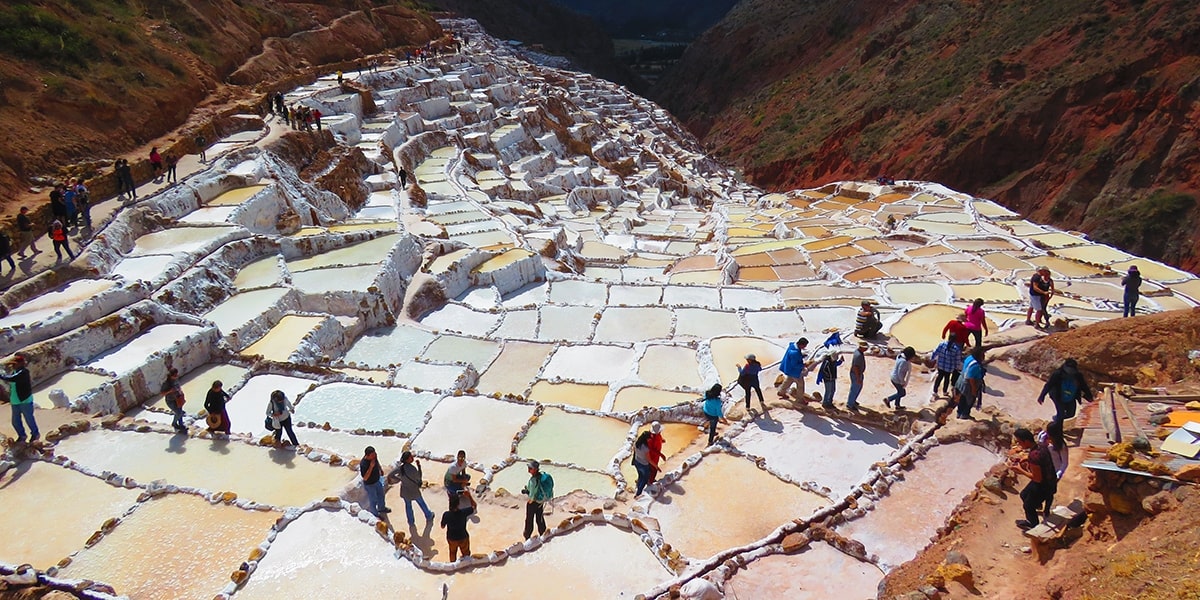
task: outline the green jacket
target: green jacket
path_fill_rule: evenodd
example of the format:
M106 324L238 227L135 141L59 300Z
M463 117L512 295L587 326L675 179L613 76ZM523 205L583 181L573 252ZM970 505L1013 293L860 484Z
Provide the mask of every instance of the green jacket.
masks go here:
M525 488L525 490L531 500L538 503L543 503L549 500L553 497L553 478L547 473L543 472L539 472L536 476L531 476Z

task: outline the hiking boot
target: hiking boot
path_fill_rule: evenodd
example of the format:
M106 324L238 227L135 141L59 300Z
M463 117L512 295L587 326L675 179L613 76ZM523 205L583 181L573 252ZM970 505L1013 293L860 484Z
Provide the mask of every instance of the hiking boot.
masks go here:
M1015 521L1016 526L1023 531L1029 530L1037 525L1037 523L1033 523L1024 519L1019 520Z
M1029 326L1033 326L1034 324L1035 323L1031 320L1026 320L1025 323L1025 325Z
M886 398L883 400L884 405L889 408L891 407L891 403L890 399Z

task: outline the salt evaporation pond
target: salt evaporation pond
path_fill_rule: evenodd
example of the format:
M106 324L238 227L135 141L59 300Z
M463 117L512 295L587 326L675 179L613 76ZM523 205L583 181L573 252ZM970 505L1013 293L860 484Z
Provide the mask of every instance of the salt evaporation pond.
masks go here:
M215 226L213 227L178 227L148 234L137 239L133 248L129 251L128 255L133 257L151 254L164 254L181 255L194 254L215 245L217 241L228 237L241 229L235 227Z
M357 292L362 293L370 287L380 275L381 270L379 265L375 264L359 266L315 269L294 273L292 277L293 287L305 294L318 296L335 292Z
M438 400L439 396L429 393L417 393L407 389L339 382L320 386L306 394L296 409L295 420L328 423L335 428L352 431L360 428L377 431L385 429L408 433L415 432L425 421L425 416Z
M832 598L848 600L874 600L878 594L878 586L884 575L878 567L845 554L826 543L817 542L795 555L780 554L768 556L755 560L736 573L725 585L726 593L738 598L786 598L798 600L826 600Z
M576 469L546 465L541 470L553 476L555 497L565 496L575 490L582 490L600 497L611 497L616 489L616 483L612 476ZM527 466L524 462L518 462L496 473L489 487L494 490L502 488L513 494L519 494L530 478Z
M289 291L284 288L264 288L235 294L202 316L217 325L223 335L227 335L245 325L276 305Z
M101 430L93 430L68 437L58 444L56 451L94 472L109 471L133 478L143 485L161 479L168 483L213 492L233 490L241 497L278 506L299 506L325 497L349 483L357 475L348 469L313 462L288 450L272 450L227 440L208 440L177 435ZM258 423L262 424L262 417L256 417Z
M629 375L633 362L634 354L632 349L618 346L586 345L588 346L561 346L553 355L543 371L543 377L547 379L561 378L584 383L604 383L625 378Z
M280 513L248 510L221 504L213 505L199 497L175 493L144 502L96 545L77 554L70 565L60 571L60 576L67 578L101 580L113 585L119 593L133 598L153 600L172 600L184 598L209 599L226 586L230 575L264 539Z
M685 346L649 345L638 364L638 374L641 379L652 386L669 389L678 388L690 388L697 389L704 385L698 370L699 365L696 350Z
M205 396L214 381L221 381L227 392L237 386L249 371L243 367L230 364L221 363L205 365L183 375L180 381L180 386L184 393L185 401L185 411L192 413L200 411L203 407ZM150 406L157 407L167 410L161 394L155 397Z
M630 430L629 424L616 419L571 413L555 408L547 408L537 422L531 427L517 447L517 453L521 458L542 460L551 458L560 463L574 464L586 469L605 471L617 451L625 442Z
M211 206L236 206L241 204L253 196L267 187L264 183L263 185L253 185L229 190L204 203Z
M268 255L242 267L235 278L234 285L240 290L246 290L275 285L279 282L281 273L279 255Z
M518 432L527 425L534 412L534 405L492 400L477 396L450 396L441 400L433 410L429 420L413 442L414 449L423 450L433 456L449 460L453 458L459 450L466 450L469 462L496 466L511 456L513 442Z
M35 323L62 311L74 308L89 299L99 295L116 285L114 281L105 279L84 279L73 281L60 289L37 296L12 309L7 315L0 319L0 328L5 328Z
M248 433L256 435L265 433L263 418L272 392L276 390L282 391L289 400L295 404L299 396L317 383L313 380L276 374L265 374L252 377L233 393L226 405L226 411L230 419L232 431L238 433ZM228 392L232 387L227 385L224 389Z
M438 336L424 329L403 325L399 325L392 328L379 329L368 332L359 338L349 349L343 360L348 363L380 368L410 360L420 355L426 346Z
M49 568L85 545L90 536L109 518L119 517L137 501L140 490L117 487L67 468L41 461L24 461L12 468L0 485L6 511L22 517L10 519L0 531L0 560L12 564L29 563L40 569ZM73 497L87 500L83 502L48 502L47 498L60 498L68 491Z
M382 261L401 238L401 234L389 234L372 240L333 250L309 257L291 260L287 262L288 268L294 273L329 267L355 265L376 265Z
M49 392L56 389L62 390L69 399L73 401L111 381L112 377L84 371L70 370L54 376L44 381L34 388L34 403L41 408L53 408L53 403L49 397Z
M113 267L110 273L111 276L133 281L143 281L150 282L162 277L169 266L180 258L170 254L158 255L151 255L126 258L122 260Z
M597 411L601 409L610 387L603 384L581 384L570 382L558 382L538 381L533 385L528 398L531 402L535 402L543 404L564 404Z
M555 347L553 344L507 341L499 355L481 375L477 387L482 393L524 394Z
M286 315L260 339L241 351L241 355L250 356L259 355L266 359L281 362L286 362L298 348L302 340L311 333L327 319L322 316L292 315Z
M126 343L99 355L87 364L88 367L109 372L119 376L129 373L141 367L147 357L157 353L164 352L180 343L188 337L204 329L193 325L167 323L153 327Z

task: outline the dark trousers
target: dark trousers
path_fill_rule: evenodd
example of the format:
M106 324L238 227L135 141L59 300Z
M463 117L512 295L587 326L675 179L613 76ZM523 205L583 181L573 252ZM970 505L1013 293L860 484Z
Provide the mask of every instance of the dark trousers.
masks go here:
M897 389L896 393L886 398L886 402L895 401L897 410L899 409L901 399L906 396L906 386L893 381L892 384Z
M545 523L544 514L544 503L536 502L527 502L526 509L526 516L524 528L524 538L528 540L531 536L534 528L534 523L536 522L539 534L544 534L547 528Z
M632 463L637 473L636 491L634 495L640 495L649 482L651 473L651 468L649 464L644 464L633 461Z
M1025 516L1025 520L1032 524L1037 524L1039 521L1039 514L1042 510L1044 505L1053 500L1054 490L1049 488L1043 484L1031 481L1020 491L1020 495Z
M276 443L279 443L282 439L282 433L286 430L289 440L293 446L298 446L298 442L293 430L291 419L289 417L280 423L280 427L274 431L274 438Z
M982 347L982 329L978 330L969 330L970 335L974 337L975 343L975 347Z
M952 372L939 369L933 385L934 392L937 392L940 384L943 395L944 394L948 394L951 387L956 384L960 374L960 371L954 371Z
M759 382L757 378L753 381L739 381L739 385L745 390L745 405L748 410L750 408L751 396L751 390L756 391L761 405L762 403L765 407L765 403Z
M1137 293L1131 294L1126 293L1123 297L1123 317L1131 317L1136 315L1136 307L1140 296Z
M62 251L65 250L67 254L72 260L76 257L69 247L69 243L68 240L52 240L57 259L60 261L62 260Z
M708 445L712 445L715 442L718 420L719 422L719 417L711 415L705 415L709 423L709 432Z

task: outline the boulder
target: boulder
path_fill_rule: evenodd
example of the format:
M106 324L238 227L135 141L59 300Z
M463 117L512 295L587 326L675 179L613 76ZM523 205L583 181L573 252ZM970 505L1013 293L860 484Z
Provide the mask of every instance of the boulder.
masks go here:
M1200 464L1192 464L1183 467L1174 473L1174 475L1178 480L1194 483L1200 483Z
M679 597L688 600L722 600L724 597L714 583L702 578L695 578L681 586L679 589Z

